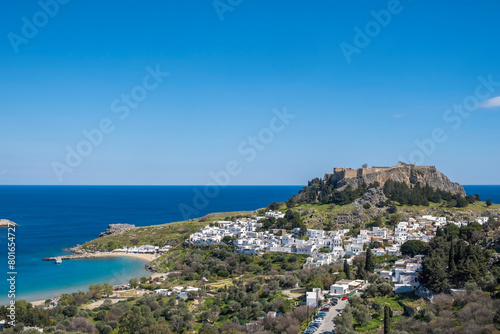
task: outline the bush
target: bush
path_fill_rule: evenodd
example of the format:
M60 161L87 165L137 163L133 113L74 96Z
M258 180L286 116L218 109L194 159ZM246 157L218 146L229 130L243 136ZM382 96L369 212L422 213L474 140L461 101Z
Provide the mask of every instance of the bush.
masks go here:
M362 303L362 301L361 297L357 296L358 295L354 295L349 297L348 298L349 303L354 309Z
M77 317L73 319L72 319L67 329L68 331L72 332L93 333L95 332L96 328L96 326L89 320L85 318L81 317Z

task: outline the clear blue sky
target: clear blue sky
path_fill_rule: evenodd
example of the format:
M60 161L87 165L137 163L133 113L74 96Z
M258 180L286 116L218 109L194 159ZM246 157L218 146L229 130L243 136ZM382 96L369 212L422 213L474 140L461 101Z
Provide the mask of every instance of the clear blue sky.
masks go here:
M391 1L244 1L221 14L210 1L72 1L65 4L45 24L41 6L35 1L9 1L0 3L0 184L205 184L211 181L210 172L225 170L228 161L238 161L240 168L230 179L231 184L301 184L338 166L357 167L366 162L370 165L394 165L402 157L406 159L418 148L414 140L429 140L434 129L443 129L446 140L435 144L435 150L421 160L422 164L435 165L453 180L466 184L498 184L500 103L493 98L500 96L500 85L493 86L467 118L456 119L458 114L446 114L446 110L474 95L480 76L500 82L499 1L402 1L388 24L373 33L369 44L358 49L347 63L340 46L344 42L355 47L355 26L363 31L374 18L370 12L387 9ZM54 171L54 161L64 166L68 146L73 148L86 139L81 131L96 128L105 117L113 121L114 131L104 135L101 143L59 179ZM169 75L123 120L111 108L112 103L141 84L148 71L158 66ZM248 137L258 135L274 119L273 109L284 109L296 117L261 148L250 162ZM35 18L40 26L35 34L24 27L23 16L31 24ZM13 43L13 34L25 40Z

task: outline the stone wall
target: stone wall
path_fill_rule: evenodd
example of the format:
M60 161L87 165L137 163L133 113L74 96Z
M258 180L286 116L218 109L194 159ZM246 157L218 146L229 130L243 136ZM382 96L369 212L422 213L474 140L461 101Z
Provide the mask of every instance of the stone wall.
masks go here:
M378 167L354 169L348 168L334 168L334 174L325 174L324 180L326 181L332 178L336 183L338 189L350 185L355 188L363 182L369 184L377 181L383 186L388 179L400 182L404 182L408 184L415 184L419 183L423 185L429 184L431 187L463 195L465 195L465 191L461 185L450 181L448 177L437 170L435 166L418 166L411 164L406 164L399 161L398 165L390 167Z

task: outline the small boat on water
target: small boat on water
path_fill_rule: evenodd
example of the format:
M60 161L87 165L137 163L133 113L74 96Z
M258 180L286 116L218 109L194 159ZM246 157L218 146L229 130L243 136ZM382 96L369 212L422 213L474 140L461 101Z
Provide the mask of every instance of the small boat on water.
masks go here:
M62 259L60 257L56 257L55 259L55 263L57 264L61 264L62 263Z

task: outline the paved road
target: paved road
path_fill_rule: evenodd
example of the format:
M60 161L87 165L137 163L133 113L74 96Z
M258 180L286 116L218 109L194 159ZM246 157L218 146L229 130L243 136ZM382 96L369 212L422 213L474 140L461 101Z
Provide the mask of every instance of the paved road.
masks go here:
M338 304L334 306L331 307L329 312L328 312L317 331L313 334L331 334L333 330L334 326L334 324L333 320L338 316L339 312L345 308L348 302L347 301L343 301L339 299Z

